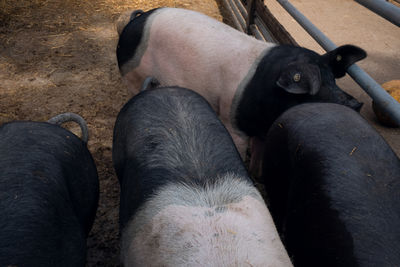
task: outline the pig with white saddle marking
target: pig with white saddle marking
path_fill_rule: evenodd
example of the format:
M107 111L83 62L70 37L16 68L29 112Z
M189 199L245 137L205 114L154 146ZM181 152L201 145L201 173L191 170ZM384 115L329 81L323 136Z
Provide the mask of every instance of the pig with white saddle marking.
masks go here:
M161 85L176 85L192 89L207 99L231 134L241 155L244 156L248 137L264 136L268 128L281 113L292 106L305 102L333 102L346 105L359 111L362 104L336 86L335 78L344 76L346 70L350 65L366 56L364 50L351 45L345 45L321 56L314 52L304 48L263 42L236 30L214 19L200 13L184 9L170 8L159 8L146 12L134 11L128 24L124 19L119 20L118 28L120 35L117 51L117 58L121 74L133 93L137 93L143 81L149 75L158 80Z
M121 186L120 207L121 259L123 266L291 266L290 260L281 242L266 206L260 194L251 181L229 134L205 99L193 91L176 87L147 89L131 99L122 109L118 115L114 130L113 147L113 163Z
M87 138L87 129L86 122L76 114L69 113L59 115L46 122L17 121L3 124L0 128L0 266L85 266L86 260L86 239L94 221L98 203L99 185L96 167L91 155L86 146ZM78 122L82 130L83 141L69 131L56 125L71 120Z
M400 160L381 136L359 114L348 108L337 104L316 103L299 105L283 113L271 127L266 137L265 154L263 160L263 178L269 201L271 213L295 266L400 266Z

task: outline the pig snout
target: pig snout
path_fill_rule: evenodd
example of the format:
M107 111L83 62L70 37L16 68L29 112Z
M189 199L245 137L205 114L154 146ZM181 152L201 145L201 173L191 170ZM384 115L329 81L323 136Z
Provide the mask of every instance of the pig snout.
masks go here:
M358 101L352 96L339 89L336 89L341 91L335 93L338 94L337 100L338 99L337 103L344 105L358 112L360 112L361 109L363 105L363 103Z
M362 108L363 104L362 102L358 102L358 101L354 99L349 102L349 107L353 109L358 112L360 112L361 108Z
M364 103L360 102L351 95L347 93L337 86L335 85L330 85L332 86L328 86L321 88L321 91L319 96L318 96L322 101L323 102L328 102L335 103L346 106L358 112L360 112L361 109Z

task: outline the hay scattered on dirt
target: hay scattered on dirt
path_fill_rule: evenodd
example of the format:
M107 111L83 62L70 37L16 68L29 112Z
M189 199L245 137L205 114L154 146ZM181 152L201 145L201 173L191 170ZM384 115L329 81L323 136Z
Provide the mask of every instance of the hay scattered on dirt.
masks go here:
M396 128L400 127L399 124L392 119L388 115L385 111L383 111L381 107L376 104L375 101L372 101L372 108L379 122L384 125L390 127ZM391 80L381 85L383 89L385 89L396 101L400 103L400 80Z
M184 8L194 10L203 13L216 19L222 21L222 17L220 11L219 11L217 2L214 0L155 0L151 1L145 0L132 0L127 4L123 5L119 5L116 9L117 13L119 14L126 10L133 9L140 9L144 11L147 11L154 8L161 7L167 7ZM110 1L105 1L108 5L117 6L114 2L121 2L119 1L108 0Z
M382 83L382 88L386 90L393 98L399 102L400 102L400 80L393 80L386 82L383 85Z

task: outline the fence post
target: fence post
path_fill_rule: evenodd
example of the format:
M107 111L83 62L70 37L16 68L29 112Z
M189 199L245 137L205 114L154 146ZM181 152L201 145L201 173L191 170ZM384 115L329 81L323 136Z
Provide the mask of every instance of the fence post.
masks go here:
M254 24L255 8L255 0L249 0L247 4L247 14L248 14L246 22L246 28L247 34L251 34L252 33L250 25Z

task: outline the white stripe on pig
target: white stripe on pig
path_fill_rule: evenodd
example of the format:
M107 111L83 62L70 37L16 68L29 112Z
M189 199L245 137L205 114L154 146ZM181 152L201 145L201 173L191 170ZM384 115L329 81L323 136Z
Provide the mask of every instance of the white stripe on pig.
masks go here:
M280 240L269 212L262 198L256 188L244 180L228 174L215 184L206 186L201 188L183 184L169 184L158 191L136 214L124 230L121 251L122 262L126 266L211 266L211 263L215 266L291 266L291 262Z

